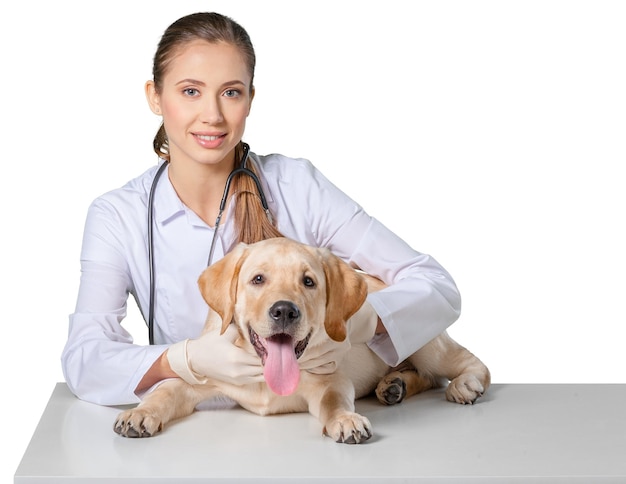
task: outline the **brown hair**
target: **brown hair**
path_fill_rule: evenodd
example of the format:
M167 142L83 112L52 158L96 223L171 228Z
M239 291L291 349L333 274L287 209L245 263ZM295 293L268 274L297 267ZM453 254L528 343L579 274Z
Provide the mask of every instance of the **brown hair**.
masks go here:
M238 48L242 55L251 78L250 91L252 93L256 58L251 40L244 28L230 18L217 13L196 13L180 18L168 27L161 38L153 62L153 79L156 91L161 93L163 78L173 57L180 48L189 42L200 39L211 43L226 42ZM233 181L232 191L237 197L234 217L236 230L236 242L252 243L269 238L283 236L266 215L261 203L254 181L248 175L237 175ZM162 123L153 141L153 149L157 155L169 161L169 151L167 135ZM241 141L235 150L235 162L241 159L243 152ZM257 170L249 160L247 167L258 177Z

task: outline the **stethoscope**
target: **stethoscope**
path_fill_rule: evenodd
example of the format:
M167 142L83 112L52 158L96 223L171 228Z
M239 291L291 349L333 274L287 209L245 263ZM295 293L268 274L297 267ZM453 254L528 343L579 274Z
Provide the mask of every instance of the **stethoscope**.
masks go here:
M150 345L154 345L154 321L155 299L154 240L153 236L154 214L154 195L159 179L169 162L165 160L158 169L153 179L149 195L148 204L148 248L149 270L149 308L148 321L149 341ZM214 231L208 257L207 266L211 265L216 242L216 238L232 181L235 176L241 174L247 175L254 181L263 208L267 216L271 221L271 216L264 192L259 179L246 165L250 149L249 145L242 142L243 152L240 164L229 175L226 181L225 186L218 213L214 226Z

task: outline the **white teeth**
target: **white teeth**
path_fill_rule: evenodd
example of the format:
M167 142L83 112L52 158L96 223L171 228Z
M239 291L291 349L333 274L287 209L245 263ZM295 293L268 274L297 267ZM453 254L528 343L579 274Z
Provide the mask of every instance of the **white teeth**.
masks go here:
M218 137L220 136L211 136L201 135L197 135L198 138L203 140L210 141L214 141L220 138Z

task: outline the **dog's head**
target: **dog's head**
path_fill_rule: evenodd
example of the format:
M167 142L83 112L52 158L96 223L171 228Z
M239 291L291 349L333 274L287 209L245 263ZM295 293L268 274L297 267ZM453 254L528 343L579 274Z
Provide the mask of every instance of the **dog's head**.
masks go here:
M343 341L347 336L346 322L362 305L367 295L367 287L363 277L327 249L313 248L285 238L275 238L248 245L240 244L222 259L205 270L199 280L201 293L208 304L222 318L222 333L231 322L237 325L243 337L256 351L265 367L265 375L268 386L278 393L289 393L296 388L299 378L298 359L304 352L310 342L329 337L336 341Z

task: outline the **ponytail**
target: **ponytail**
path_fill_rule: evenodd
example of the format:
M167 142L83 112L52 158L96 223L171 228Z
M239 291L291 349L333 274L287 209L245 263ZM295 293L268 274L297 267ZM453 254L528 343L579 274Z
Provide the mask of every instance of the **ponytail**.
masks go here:
M153 143L153 150L159 157L169 161L170 158L169 153L169 148L166 131L162 123L154 138Z
M236 199L234 221L235 219L236 242L252 243L271 238L279 237L283 236L269 218L264 209L254 180L248 175L241 173L235 177L233 188ZM242 153L241 142L235 150L235 160L240 160ZM258 173L253 163L248 162L247 168L251 171L258 177Z

